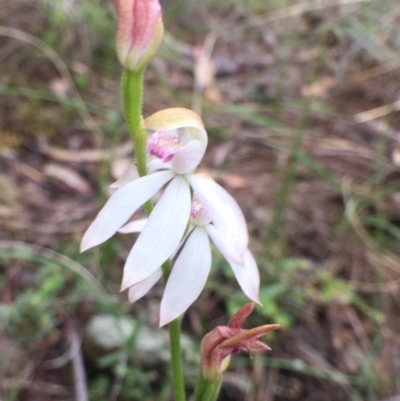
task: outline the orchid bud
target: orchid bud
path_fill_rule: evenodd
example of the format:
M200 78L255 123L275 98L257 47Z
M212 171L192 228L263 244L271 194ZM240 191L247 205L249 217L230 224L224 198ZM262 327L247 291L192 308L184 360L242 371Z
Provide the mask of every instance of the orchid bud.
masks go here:
M252 311L254 307L254 303L249 303L240 308L228 323L227 326L219 326L214 329L203 338L201 345L202 373L203 378L211 382L217 381L221 375L228 367L231 355L242 351L255 352L271 349L265 344L258 340L270 331L276 330L281 326L274 324L261 326L251 329L242 329L241 326Z
M118 59L125 69L135 71L139 71L145 68L156 52L162 40L164 30L162 18L162 9L159 0L113 0L118 16L118 27L116 44Z

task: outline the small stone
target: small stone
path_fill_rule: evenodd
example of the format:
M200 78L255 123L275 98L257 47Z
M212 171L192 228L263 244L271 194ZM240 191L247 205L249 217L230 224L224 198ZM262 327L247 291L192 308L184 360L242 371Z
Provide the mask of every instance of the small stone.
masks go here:
M83 346L86 352L95 359L109 353L125 347L128 340L133 334L136 328L136 322L128 317L116 318L115 316L105 314L92 317L86 326ZM168 332L166 330L154 329L145 326L141 326L139 330L135 345L133 357L145 366L154 366L167 363L170 360ZM181 343L184 359L188 362L198 363L199 359L198 353L192 340L187 335L182 335L181 339Z

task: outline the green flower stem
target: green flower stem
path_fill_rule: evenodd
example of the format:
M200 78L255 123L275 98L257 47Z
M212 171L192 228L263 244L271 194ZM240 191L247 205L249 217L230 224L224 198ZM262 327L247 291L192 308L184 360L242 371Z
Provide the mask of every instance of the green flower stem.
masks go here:
M222 384L222 375L215 381L211 381L204 379L202 374L200 374L196 387L195 396L195 401L216 401Z
M143 70L138 72L125 70L122 77L122 83L123 101L125 116L130 135L134 143L137 167L140 177L147 175L146 166L146 131L144 125L142 114L143 86ZM169 324L172 369L175 394L175 401L185 401L185 395L183 375L181 360L180 335L180 319L178 318ZM163 277L166 284L172 269L171 262L167 261L162 265ZM148 216L152 212L153 206L151 201L145 202L145 209Z
M179 317L170 323L169 326L170 343L172 368L174 388L175 392L175 401L183 401L186 399L185 394L184 382L181 358L180 333L181 335L181 322Z
M146 169L146 132L143 121L142 113L143 91L143 70L138 72L134 71L125 70L122 77L122 86L124 110L129 132L134 143L138 171L140 176L143 176L147 174Z
M143 70L138 72L135 71L125 70L122 76L122 87L123 101L125 116L130 134L135 145L136 145L136 135L142 120L143 83ZM140 149L135 149L136 152Z

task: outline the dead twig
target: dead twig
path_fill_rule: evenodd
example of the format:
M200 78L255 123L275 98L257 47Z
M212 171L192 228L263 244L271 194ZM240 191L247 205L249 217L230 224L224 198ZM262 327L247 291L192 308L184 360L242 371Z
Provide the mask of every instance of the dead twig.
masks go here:
M133 150L133 145L131 141L128 141L119 146L114 149L108 150L95 149L78 151L71 151L50 146L44 138L41 138L39 142L39 151L49 157L58 161L78 163L98 162L114 158L118 159L129 155Z
M400 100L399 100L389 104L388 104L375 108L359 113L358 112L355 116L354 114L354 120L359 123L362 123L388 115L395 111L399 111L400 109Z
M86 374L83 362L83 359L81 351L81 342L77 332L74 328L68 332L68 339L71 345L70 347L72 356L72 366L74 383L75 397L76 401L89 401L87 386Z

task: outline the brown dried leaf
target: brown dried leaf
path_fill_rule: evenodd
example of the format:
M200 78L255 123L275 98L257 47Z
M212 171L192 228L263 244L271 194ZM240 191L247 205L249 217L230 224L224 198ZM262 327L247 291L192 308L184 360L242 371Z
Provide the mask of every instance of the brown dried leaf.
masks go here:
M207 88L211 86L214 80L215 72L215 65L214 61L210 58L210 51L208 41L206 41L204 45L200 47L196 46L193 50L193 56L195 61L194 70L195 83L198 88L202 89Z
M400 167L400 148L397 148L393 150L392 155L392 160L395 165L399 167Z
M237 189L240 188L244 188L248 186L248 180L244 177L239 175L233 174L227 174L222 177L221 176L221 181L227 186L231 188Z
M87 194L91 192L91 188L87 181L79 174L75 171L70 168L54 163L50 163L44 166L43 171L46 175L54 178L60 181L72 189L76 192L83 195Z
M336 82L334 78L332 77L325 77L320 80L312 84L307 86L303 86L301 90L301 93L303 97L320 97L326 95L329 90L334 86Z
M204 92L204 97L216 103L222 103L223 99L224 101L221 91L216 88L207 88Z
M131 153L133 149L132 141L128 141L120 145L114 150L109 150L93 149L74 151L59 148L50 146L45 138L41 137L39 140L39 151L51 158L59 161L76 163L97 162L114 158L119 158L124 157Z

